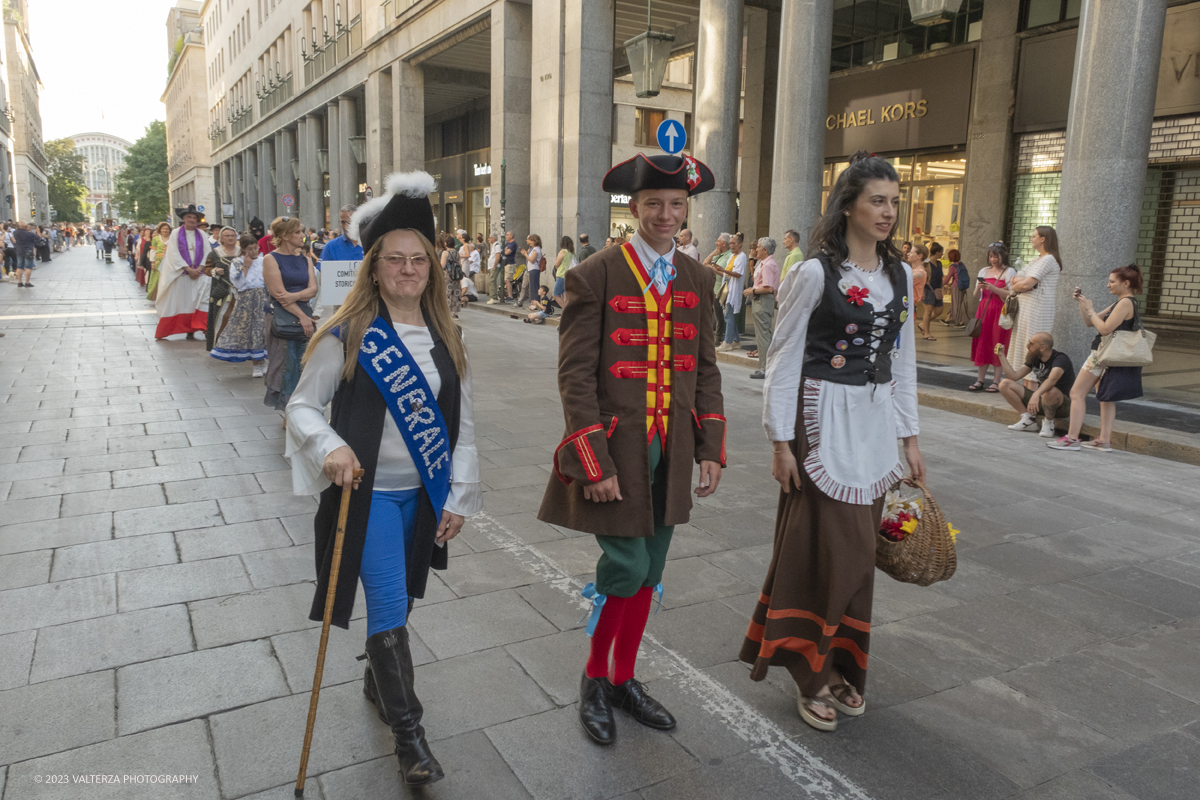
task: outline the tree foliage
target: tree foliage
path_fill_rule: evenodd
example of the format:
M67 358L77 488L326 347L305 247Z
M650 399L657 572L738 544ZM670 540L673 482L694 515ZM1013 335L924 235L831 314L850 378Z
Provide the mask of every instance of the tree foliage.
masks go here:
M115 179L114 203L120 207L123 216L132 218L140 222L155 222L170 218L169 188L166 131L164 122L157 120L147 126L145 134L130 147L125 159L125 166Z
M172 53L169 58L168 67L168 77L172 74L178 59L183 49L184 39L181 34L176 40L173 46Z
M47 141L44 147L49 164L48 189L49 204L56 210L56 222L81 222L86 219L83 203L87 193L83 170L83 157L76 153L75 144L70 138Z

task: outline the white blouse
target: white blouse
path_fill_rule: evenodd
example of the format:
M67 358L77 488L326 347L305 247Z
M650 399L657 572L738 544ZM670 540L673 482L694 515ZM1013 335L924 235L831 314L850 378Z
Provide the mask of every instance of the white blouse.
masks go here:
M265 288L262 270L263 258L260 254L246 267L244 257L240 256L232 261L230 273L230 281L238 291L245 291L249 289L258 289Z
M850 385L818 380L805 380L805 423L811 451L803 467L823 492L845 502L868 503L883 493L901 472L895 439L918 435L913 288L911 268L905 264L906 315L892 355L892 385ZM796 438L796 424L809 319L819 304L825 288L825 272L819 260L813 258L788 271L780 286L773 338L767 354L763 418L764 430L772 441L790 441ZM891 283L881 269L869 273L846 261L843 282L869 290L869 300L880 313L894 297ZM872 344L874 361L880 343L877 338ZM877 324L885 323L884 317L876 317Z
M335 336L327 336L320 341L304 369L286 410L286 456L292 464L294 493L298 495L317 495L331 484L323 473L324 460L329 453L346 444L327 421L325 411L340 384L343 364L343 344ZM462 379L459 433L451 459L451 490L444 508L453 513L468 517L483 510L483 503L474 433L470 363ZM385 413L374 484L375 491L397 491L422 487L420 476L390 411ZM432 358L433 340L426 326L392 325L427 380L435 397L440 389L440 376Z

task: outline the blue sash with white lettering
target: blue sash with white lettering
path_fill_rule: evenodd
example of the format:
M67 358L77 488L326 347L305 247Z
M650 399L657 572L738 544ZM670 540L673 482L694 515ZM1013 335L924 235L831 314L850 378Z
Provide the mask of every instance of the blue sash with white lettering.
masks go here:
M364 335L358 355L358 363L371 378L382 395L413 460L434 509L436 519L440 520L451 486L451 463L450 438L445 421L427 380L396 332L382 317L377 317Z

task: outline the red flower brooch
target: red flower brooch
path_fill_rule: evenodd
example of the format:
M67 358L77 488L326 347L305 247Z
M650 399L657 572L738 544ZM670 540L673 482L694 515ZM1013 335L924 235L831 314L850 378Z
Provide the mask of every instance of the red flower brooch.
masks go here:
M869 290L865 288L861 288L856 286L850 286L847 291L848 297L847 303L854 303L861 307L869 294Z

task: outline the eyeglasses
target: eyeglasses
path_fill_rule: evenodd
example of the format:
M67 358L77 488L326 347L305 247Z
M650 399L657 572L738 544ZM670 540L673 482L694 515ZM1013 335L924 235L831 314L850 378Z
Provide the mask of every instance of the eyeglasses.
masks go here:
M380 257L380 261L386 266L390 268L401 268L410 263L414 268L419 270L427 268L430 264L430 259L425 255L409 257L396 255L386 255Z

